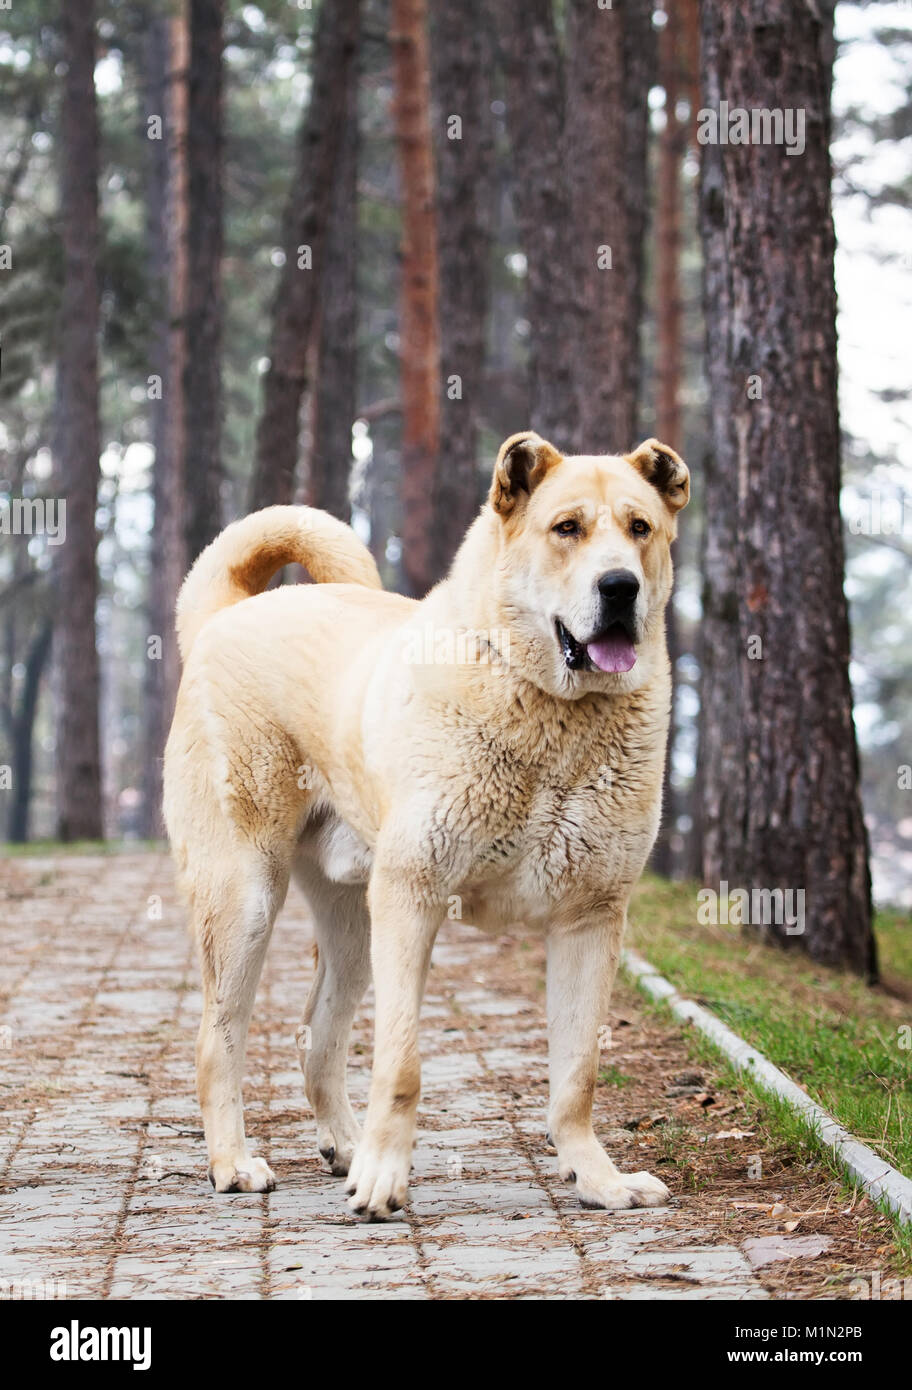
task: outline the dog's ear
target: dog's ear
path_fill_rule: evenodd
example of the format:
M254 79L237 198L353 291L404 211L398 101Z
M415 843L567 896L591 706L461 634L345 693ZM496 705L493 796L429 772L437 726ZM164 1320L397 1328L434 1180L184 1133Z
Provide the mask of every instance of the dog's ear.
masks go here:
M688 468L676 452L656 439L650 438L624 457L662 496L666 504L673 512L677 512L687 504L690 494L690 477Z
M492 508L504 518L512 514L518 503L527 498L550 470L562 461L562 455L550 444L533 431L526 431L509 437L500 448L495 465L489 499Z

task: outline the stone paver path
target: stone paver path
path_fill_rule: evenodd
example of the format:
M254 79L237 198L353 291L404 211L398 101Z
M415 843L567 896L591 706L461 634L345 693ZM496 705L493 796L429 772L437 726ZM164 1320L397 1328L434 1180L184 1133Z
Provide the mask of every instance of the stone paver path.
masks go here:
M313 969L306 905L294 890L277 925L257 1000L245 1088L249 1132L280 1178L273 1195L214 1195L205 1178L206 1158L194 1089L193 1048L200 1007L195 961L164 854L12 860L0 866L0 912L5 916L0 979L0 1288L23 1281L64 1282L68 1298L694 1298L767 1297L741 1248L724 1237L717 1222L693 1219L700 1206L615 1214L583 1211L559 1179L545 1139L546 1064L542 998L502 984L503 961L529 951L521 942L493 941L452 923L440 934L423 1017L423 1091L410 1208L389 1224L365 1225L348 1214L341 1182L328 1175L318 1155L296 1053L295 1033ZM369 1081L371 996L359 1012L350 1070L353 1104L363 1111ZM624 1166L654 1168L653 1155L617 1155ZM613 1099L604 1086L599 1105Z

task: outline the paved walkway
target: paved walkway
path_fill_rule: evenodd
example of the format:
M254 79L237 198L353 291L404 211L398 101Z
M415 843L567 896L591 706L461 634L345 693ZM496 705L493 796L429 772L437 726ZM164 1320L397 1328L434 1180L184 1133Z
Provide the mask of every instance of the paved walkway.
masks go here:
M5 916L0 983L0 1297L25 1279L52 1289L62 1280L68 1298L721 1298L767 1297L742 1248L725 1240L718 1221L701 1222L699 1200L665 1209L624 1213L584 1212L558 1178L544 1135L546 1061L537 947L489 939L450 924L437 945L423 1020L423 1091L410 1208L389 1224L364 1225L347 1213L342 1184L327 1173L316 1149L293 1038L313 970L306 907L294 891L276 929L257 1003L248 1057L248 1131L279 1176L279 1189L270 1195L214 1195L205 1178L206 1159L193 1083L193 1045L200 1007L195 966L165 855L10 860L0 867L0 910ZM618 1129L622 1092L599 1087L599 1130L619 1142L612 1150L623 1167L653 1167L673 1188L678 1177L637 1151L636 1126ZM350 1083L356 1111L366 1103L370 1053L370 996L357 1021ZM635 1003L620 1023L636 1030Z

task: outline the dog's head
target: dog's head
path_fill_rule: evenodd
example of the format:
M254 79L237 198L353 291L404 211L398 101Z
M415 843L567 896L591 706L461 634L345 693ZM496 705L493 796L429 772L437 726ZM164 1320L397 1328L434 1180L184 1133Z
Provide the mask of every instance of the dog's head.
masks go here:
M689 499L689 470L675 451L651 438L627 455L564 456L534 432L526 432L510 437L499 450L488 501L500 532L497 596L506 623L520 644L521 659L531 679L552 693L573 699L589 691L630 691L651 676L663 630L663 613L672 589L670 546L676 534L677 514Z

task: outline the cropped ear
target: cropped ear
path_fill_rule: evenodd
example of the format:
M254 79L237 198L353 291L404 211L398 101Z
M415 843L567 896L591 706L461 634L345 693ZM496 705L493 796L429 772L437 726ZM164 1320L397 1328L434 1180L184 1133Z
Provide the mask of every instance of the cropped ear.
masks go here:
M500 448L495 465L489 499L491 506L504 519L515 511L517 504L527 499L551 469L562 461L562 455L550 444L533 431L527 431L509 437Z
M666 504L673 512L677 512L687 504L690 494L690 477L688 468L676 452L652 437L643 443L634 451L624 457L662 496Z

